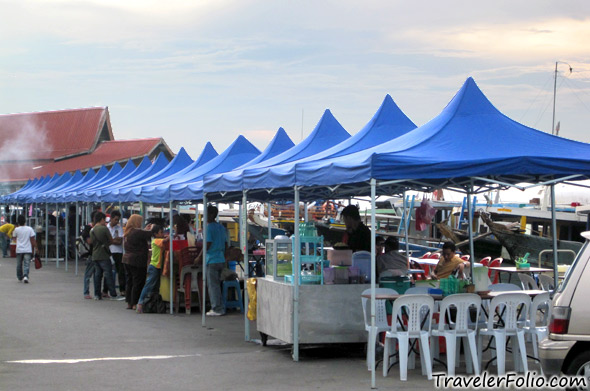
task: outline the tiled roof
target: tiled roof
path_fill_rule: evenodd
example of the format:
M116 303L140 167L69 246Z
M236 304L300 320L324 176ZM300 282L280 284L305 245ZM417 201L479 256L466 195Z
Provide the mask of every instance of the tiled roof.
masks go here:
M36 170L34 177L39 177L49 174L58 173L60 174L65 172L99 167L106 164L112 164L115 162L125 163L128 159L139 159L145 156L154 157L161 149L170 152L167 146L162 138L147 138L145 139L108 141L102 143L90 154L75 157L45 164L43 167Z
M90 152L100 140L112 140L113 138L107 107L97 107L68 110L0 115L0 151L9 151L0 155L0 161L13 160L30 160L53 159ZM18 149L21 153L11 153ZM32 146L28 151L27 146Z

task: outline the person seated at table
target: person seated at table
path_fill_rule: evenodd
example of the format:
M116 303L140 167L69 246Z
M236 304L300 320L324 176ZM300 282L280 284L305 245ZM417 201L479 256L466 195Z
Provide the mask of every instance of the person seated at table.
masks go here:
M385 241L384 245L385 247L385 253L378 256L376 260L377 271L378 277L393 276L404 276L408 274L407 261L406 257L399 252L399 240L395 237L388 237Z
M343 236L342 242L346 244L353 252L362 251L371 251L371 232L367 226L361 221L360 215L358 207L353 205L349 205L343 209L341 215L347 230Z
M432 272L430 277L437 279L447 278L453 274L457 274L459 279L463 279L464 275L463 271L465 267L470 265L469 262L463 260L458 256L456 254L456 247L454 243L450 242L444 242L442 249L442 255L440 260Z

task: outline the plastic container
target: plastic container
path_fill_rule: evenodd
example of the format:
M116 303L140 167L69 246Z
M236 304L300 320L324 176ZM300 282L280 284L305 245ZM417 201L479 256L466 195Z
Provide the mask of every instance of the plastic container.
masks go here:
M348 268L349 276L349 284L359 284L360 282L360 276L361 272L359 268L355 267L350 267Z
M334 269L329 267L325 267L324 270L324 284L325 284L329 285L334 284Z
M405 294L406 290L410 288L410 281L409 277L405 276L398 277L382 277L379 283L379 287L384 288L389 288L393 289L400 294Z

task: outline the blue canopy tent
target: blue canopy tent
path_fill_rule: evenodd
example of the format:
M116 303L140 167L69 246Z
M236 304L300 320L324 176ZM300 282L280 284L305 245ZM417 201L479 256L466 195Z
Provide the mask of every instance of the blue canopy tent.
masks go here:
M72 175L67 172L60 175L56 174L52 180L46 183L43 187L20 194L17 197L17 202L25 202L29 203L34 202L40 202L36 200L36 195L40 194L53 188L58 187L71 180Z
M2 202L6 203L10 203L10 202L15 200L18 195L32 190L40 187L44 185L50 180L51 180L51 176L47 175L40 178L36 178L31 181L31 180L24 186L18 190L12 193L5 195L1 197Z
M176 156L164 167L159 170L153 170L149 173L138 178L128 180L118 185L118 187L108 191L109 190L102 191L101 200L107 200L123 202L134 202L138 200L133 195L131 191L136 185L151 183L163 177L172 175L195 163L186 152L185 148L181 148ZM207 151L207 156L213 156L217 154L212 146ZM201 155L202 157L205 153L205 149Z
M206 173L218 173L228 171L247 162L260 155L260 151L248 141L245 137L240 135L227 149L218 156L212 159L208 162L198 167L194 166L190 166L174 175L163 179L157 183L149 186L136 187L133 191L136 196L142 201L155 204L166 203L173 200L191 200L192 194L183 194L186 184L201 179Z
M22 202L28 202L28 198L33 194L36 194L36 192L43 191L54 186L57 186L65 182L71 178L71 174L67 173L61 174L56 173L45 182L41 183L37 187L28 189L27 191L19 192L13 197L10 195L7 196L11 202L19 203Z
M93 191L94 194L90 194L86 200L104 202L114 202L119 201L118 196L118 190L135 181L140 181L155 174L169 166L170 163L162 152L160 153L152 164L147 169L136 176L126 178L109 188L105 188Z
M57 194L65 189L68 189L72 187L77 185L84 180L85 176L78 169L72 176L69 181L66 182L59 186L54 187L45 191L47 192L40 193L38 197L36 198L36 202L44 202L48 200L51 200L52 196ZM94 176L94 172L92 171L91 177Z
M293 148L295 145L281 126L265 150L255 158L230 172L234 173L245 169L251 166L261 164L268 160ZM203 179L202 178L196 181L186 184L186 193L189 194L192 199L201 200L202 198ZM212 177L217 178L225 174L213 174ZM227 201L229 197L223 199Z
M100 202L100 195L102 190L108 190L113 188L117 188L119 184L124 182L128 180L132 180L140 177L148 170L152 167L152 163L149 158L145 156L137 167L135 167L134 171L127 175L112 181L107 185L102 185L98 187L91 190L86 190L77 194L77 199L82 201L93 202Z
M264 161L257 164L249 165L244 169L238 169L234 171L215 176L208 175L206 181L207 192L241 192L245 187L244 183L247 175L251 172L258 173L266 168L295 161L310 156L314 155L336 145L349 138L350 134L345 130L332 114L327 108L314 129L306 139L292 148L270 159ZM195 189L196 192L203 189ZM194 196L201 196L201 193Z
M103 165L97 170L95 175L91 178L87 180L85 179L81 182L64 189L60 189L58 193L52 190L44 193L37 199L42 199L47 202L63 202L63 199L71 194L75 191L81 189L91 186L102 181L108 177L110 170ZM116 163L111 170L115 169L118 173L121 169L120 164Z
M87 187L82 189L77 189L72 192L66 197L63 198L63 201L67 202L78 201L86 198L85 193L92 190L96 189L110 186L112 183L128 177L135 172L137 168L130 158L125 164L125 166L117 172L113 171L114 167L109 171L109 175L100 182ZM148 158L145 156L144 160Z
M106 182L109 182L112 178L116 178L123 170L120 164L117 161L109 170L106 166L102 166L98 171L96 177L91 181L87 183L75 185L64 191L57 192L48 200L52 199L55 202L66 202L75 201L77 192L83 191L88 188L92 188ZM103 175L102 172L107 172Z
M400 110L391 97L387 95L379 108L372 118L358 133L336 145L323 151L288 163L255 170L247 170L244 176L243 187L250 190L258 188L278 188L291 187L297 184L297 167L306 162L317 162L318 166L330 159L348 155L390 142L416 128L415 124ZM257 199L264 199L275 196L266 192L251 192L251 197ZM205 190L208 194L216 189L210 187L209 177L205 177ZM318 198L316 193L308 198Z

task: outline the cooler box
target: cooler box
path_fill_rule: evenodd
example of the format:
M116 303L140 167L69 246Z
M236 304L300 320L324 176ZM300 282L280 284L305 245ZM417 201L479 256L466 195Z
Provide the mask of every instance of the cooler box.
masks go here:
M410 281L409 277L405 276L398 276L394 277L382 277L379 282L379 288L388 288L393 289L400 294L405 294L406 290L410 288Z
M379 282L379 288L388 288L393 289L400 294L405 294L406 290L410 288L410 278L406 276L398 276L394 277L382 277ZM386 313L391 316L392 308L392 303L388 300L386 303Z

